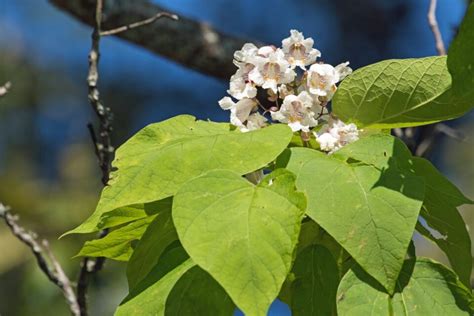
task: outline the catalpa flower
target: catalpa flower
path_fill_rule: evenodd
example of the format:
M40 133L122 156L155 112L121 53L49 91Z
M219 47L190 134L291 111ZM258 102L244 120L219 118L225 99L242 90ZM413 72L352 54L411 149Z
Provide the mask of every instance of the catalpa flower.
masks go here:
M314 134L317 141L320 145L321 150L332 153L342 148L342 147L359 139L358 134L358 130L355 124L346 124L341 121L337 119L332 119L320 129L321 130Z
M223 97L219 102L220 107L225 110L230 110L231 114L230 117L230 122L235 126L239 127L239 129L243 130L247 129L246 123L248 120L252 112L256 110L257 106L257 102L254 99L244 98L236 103L229 97Z
M248 64L252 64L252 62L253 58L257 55L258 49L254 44L250 43L245 43L247 44L244 44L241 50L235 52L234 55L234 63L237 67L242 68L246 66Z
M273 112L271 113L272 119L285 123L294 131L300 131L309 132L309 128L316 126L318 122L316 118L317 112L320 108L319 104L315 104L315 101L307 92L303 91L298 96L294 95L289 95L285 97L282 105L279 111Z
M257 112L250 114L248 118L247 117L247 122L245 123L245 127L240 128L241 132L246 132L259 129L267 125L267 120L264 116Z
M245 44L242 48L234 53L234 63L238 68L236 72L230 79L229 88L226 92L234 98L225 97L218 102L222 108L230 111L230 122L244 132L261 128L267 125L270 114L273 120L288 124L294 132L301 131L302 140L307 142L312 135L309 130L318 125L318 119L323 119L328 113L327 105L337 89L336 84L352 72L347 62L334 67L328 64L315 63L321 53L313 46L314 42L312 38L305 38L303 34L296 30L290 30L290 36L282 41L282 48L278 48L272 45L258 47L250 43ZM336 150L357 136L357 129L353 126L331 121L331 127L324 127L319 134L315 134L321 144L321 148L326 151ZM297 66L305 71L296 72ZM306 66L310 66L307 72Z
M310 68L307 77L307 85L310 92L315 95L320 96L326 97L329 99L332 97L337 89L336 84L342 80L352 72L352 69L348 67L349 62L346 62L334 67L328 64L313 64Z
M239 100L246 98L252 98L256 97L257 93L257 89L253 83L248 78L248 73L249 71L247 66L246 68L240 69L231 77L230 82L228 93L233 97Z
M292 68L299 66L301 69L306 70L306 66L314 63L321 54L319 50L313 48L314 40L311 38L304 38L303 33L299 32L296 30L290 30L290 36L282 41L282 48L285 55Z
M256 67L249 74L249 79L257 85L262 87L264 89L271 89L275 93L277 93L277 85L288 83L294 80L296 73L292 70L281 49L277 49L268 53L268 57L263 57L259 56L255 57L255 63Z

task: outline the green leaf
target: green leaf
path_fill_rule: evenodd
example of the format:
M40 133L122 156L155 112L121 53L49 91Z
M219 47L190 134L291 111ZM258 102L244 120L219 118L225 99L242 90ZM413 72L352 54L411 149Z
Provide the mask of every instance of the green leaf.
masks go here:
M393 60L387 60L358 69L340 85L333 100L333 112L343 120L355 122L359 127L384 128L404 127L422 125L450 119L457 118L473 108L474 90L474 53L474 5L471 4L460 27L459 33L449 49L448 57L431 57L415 59Z
M291 305L292 315L296 316L319 315L334 315L337 289L339 283L338 268L336 262L328 249L322 246L316 245L305 248L297 257L293 269L295 279L292 283L291 287L292 291L292 300Z
M232 316L235 309L235 306L230 298L223 289L207 272L196 266L185 273L176 284L169 295L166 304L166 308L165 315L180 316L201 316Z
M243 175L252 171L262 168L272 161L286 148L292 137L292 131L285 125L279 124L255 131L244 133L229 130L229 125L195 120L193 116L183 115L155 124L149 125L131 138L117 150L110 181L103 191L98 205L94 213L81 225L68 233L87 233L96 231L100 229L100 219L103 214L128 205L152 202L174 195L183 183L210 170L219 169L227 169Z
M298 176L296 183L298 190L305 192L308 200L307 214L331 235L364 269L378 280L389 292L393 290L415 227L424 196L424 185L421 178L402 173L396 166L381 170L369 165L350 164L331 156L312 153L310 149L302 148L293 148L287 168Z
M474 51L474 4L471 4L466 12L465 18L461 24L456 37L450 45L447 63L453 79L453 87L457 94L465 95L464 98L473 97L474 93L472 88L474 85L474 57L472 52Z
M110 212L105 213L100 217L100 221L98 225L101 229L109 228L135 221L139 219L158 214L160 211L167 210L171 210L172 197L149 203L143 204L139 204L122 207Z
M120 261L128 261L132 253L132 242L139 240L148 226L156 216L149 216L149 217L141 219L113 231L104 237L103 238L90 241L87 241L76 257L78 256L99 257L104 257Z
M304 195L295 191L293 175L286 170L277 170L270 174L256 187L235 173L223 170L208 173L185 183L175 196L172 214L179 237L184 247L192 259L222 285L237 306L247 315L265 315L270 305L276 297L290 269L305 205Z
M195 266L194 262L190 259L182 248L181 246L170 248L146 278L141 281L130 293L124 300L117 309L115 313L116 316L128 316L132 315L149 316L165 316L165 305L168 297L173 288L184 274Z
M454 270L460 277L464 284L469 285L472 266L471 241L465 224L456 207L473 202L466 197L427 160L412 156L402 141L397 138L387 135L373 135L348 145L339 151L335 155L346 159L351 158L381 169L390 168L391 163L406 171L424 178L425 186L425 193L424 204L421 214L429 226L440 233L443 238L436 238L430 232L422 226L418 225L418 230L422 235L435 242L447 255Z
M338 289L338 300L337 307L339 316L396 315L416 316L437 315L443 316L468 315L472 312L472 297L468 290L459 281L454 273L442 265L427 259L418 258L416 262L412 259L406 261L400 274L394 296L387 294L378 283L361 269L356 267L345 275Z
M333 100L333 111L341 120L355 122L358 127L389 128L423 125L460 116L470 109L470 102L461 102L453 105L454 97L450 90L451 84L451 77L446 66L446 57L429 57L417 59L387 60L358 69L350 76L342 82Z
M159 213L157 217L151 223L136 246L127 266L127 276L129 288L133 288L142 280L146 277L151 270L155 267L161 256L168 246L178 239L178 237L171 218L171 209Z
M425 177L426 191L424 205L421 214L428 226L437 231L442 237L436 238L427 230L418 225L418 231L424 236L436 243L446 254L454 271L458 274L461 280L466 286L470 286L470 281L472 266L471 243L469 233L463 220L456 207L466 203L472 203L462 193L441 174L437 170L429 161L419 158L413 158L413 163L412 167L415 173Z
M346 160L349 158L374 166L379 169L388 168L394 163L399 167L403 167L403 169L409 169L410 164L409 160L412 158L412 154L403 142L399 139L390 135L384 134L374 134L347 145L332 155L335 157L340 157Z

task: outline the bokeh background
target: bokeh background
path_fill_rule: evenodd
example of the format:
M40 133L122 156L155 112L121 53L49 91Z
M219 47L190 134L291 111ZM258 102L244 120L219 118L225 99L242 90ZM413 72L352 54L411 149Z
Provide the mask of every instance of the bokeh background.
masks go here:
M59 235L80 223L92 212L100 192L100 174L85 124L95 119L87 100L86 73L91 29L50 5L47 0L0 0L0 85L9 80L14 85L10 93L0 100L0 202L10 205L21 218L22 224L50 240L53 249L71 277L77 274L79 259L73 259L85 237L73 236L57 241ZM182 0L164 1L153 0L176 13L206 22L227 33L278 45L292 27L315 39L316 47L323 52L323 60L335 64L348 60L356 68L385 59L429 56L436 54L433 38L426 21L429 0L261 0ZM228 83L192 71L123 41L112 37L103 39L100 84L103 100L115 113L113 141L117 146L146 124L189 112L201 119L228 120L228 114L220 109L216 102L226 93ZM30 252L10 235L9 231L0 222L0 316L69 315L61 293L40 273ZM467 137L464 141L440 136L429 159L470 197L474 198L474 111L464 117L447 123ZM110 315L127 290L123 264L108 261L105 270L93 280L90 295L91 315ZM465 12L466 0L438 0L438 21L446 43L450 42ZM435 257L446 264L446 258L431 244L417 237L417 254ZM288 315L288 309L278 301L271 309L271 315ZM474 225L472 207L463 209L467 224Z

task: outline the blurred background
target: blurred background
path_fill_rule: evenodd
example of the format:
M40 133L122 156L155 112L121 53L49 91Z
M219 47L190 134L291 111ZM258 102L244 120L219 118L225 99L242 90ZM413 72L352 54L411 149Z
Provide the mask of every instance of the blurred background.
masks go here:
M58 236L81 222L93 211L100 192L100 174L86 124L95 119L87 100L87 57L90 46L91 29L57 9L45 0L0 0L0 85L10 80L13 86L9 94L0 99L0 202L11 206L15 214L21 215L21 223L49 240L58 258L72 277L78 273L79 259L71 259L87 236L73 236L57 241ZM383 59L417 57L436 55L434 41L426 20L429 0L299 0L239 0L184 0L164 1L153 0L166 8L184 16L207 22L223 32L277 45L295 28L314 38L316 47L322 51L324 61L335 64L349 60L354 69ZM190 70L119 39L107 37L101 43L100 85L103 101L115 112L113 143L118 145L147 124L185 113L193 114L199 118L221 121L228 121L228 114L219 108L217 101L226 94L228 83ZM46 280L28 249L11 236L4 223L0 221L0 316L68 315L68 310L58 289ZM474 198L474 111L462 118L446 123L466 136L464 141L441 136L429 158L437 167L469 197ZM93 280L90 292L91 315L110 315L127 291L124 264L108 261L104 270ZM438 21L446 43L450 42L465 12L466 0L438 0ZM446 258L431 244L417 237L417 253L447 263ZM283 304L275 303L270 315L289 315ZM473 226L473 207L462 209L466 222Z

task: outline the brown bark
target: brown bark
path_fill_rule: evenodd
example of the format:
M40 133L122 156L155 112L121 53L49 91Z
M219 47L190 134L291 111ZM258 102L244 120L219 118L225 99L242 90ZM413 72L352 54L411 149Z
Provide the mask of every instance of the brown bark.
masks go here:
M234 52L242 47L246 40L236 37L224 34L205 23L195 21L179 15L179 21L168 19L160 19L153 23L143 27L128 30L114 35L133 43L182 65L208 75L227 80L237 70L232 62ZM102 29L105 31L149 18L162 11L169 11L146 0L116 0L107 2L104 8L103 25ZM95 0L49 0L52 4L75 17L84 23L94 27Z

